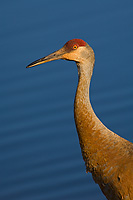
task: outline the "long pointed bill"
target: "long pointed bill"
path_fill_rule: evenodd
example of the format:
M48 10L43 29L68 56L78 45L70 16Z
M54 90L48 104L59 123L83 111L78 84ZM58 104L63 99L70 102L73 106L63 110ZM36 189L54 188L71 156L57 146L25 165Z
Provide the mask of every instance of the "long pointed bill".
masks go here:
M56 51L51 54L49 54L49 55L39 59L33 62L26 67L26 68L30 68L41 64L55 60L58 60L64 58L62 57L65 53L64 48L62 48Z

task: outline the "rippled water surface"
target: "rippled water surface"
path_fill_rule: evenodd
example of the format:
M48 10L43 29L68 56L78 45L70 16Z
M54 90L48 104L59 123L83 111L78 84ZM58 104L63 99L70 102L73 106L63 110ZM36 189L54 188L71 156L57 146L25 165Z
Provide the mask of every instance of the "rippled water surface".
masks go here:
M72 62L62 61L58 61L49 63L30 69L25 68L29 63L54 51L62 47L65 42L73 38L81 38L88 42L94 49L96 56L96 62L93 76L91 84L91 100L94 110L103 123L112 130L128 140L133 141L132 137L133 129L133 50L133 2L121 0L116 1L82 0L63 1L59 0L17 1L5 1L1 2L0 11L0 47L0 134L0 200L54 200L106 200L98 186L94 182L90 174L86 174L84 162L82 158L78 138L75 127L73 113L73 104L78 78L76 65Z

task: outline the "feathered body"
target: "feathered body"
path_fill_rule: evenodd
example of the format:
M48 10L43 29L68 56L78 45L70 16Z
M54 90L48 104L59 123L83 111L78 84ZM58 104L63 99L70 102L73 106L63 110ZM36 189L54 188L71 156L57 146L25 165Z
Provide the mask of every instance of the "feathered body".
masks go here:
M90 51L92 55L91 56L91 62L89 58L89 60L83 64L77 63L79 73L79 80L75 100L74 107L74 111L75 121L80 143L81 148L84 161L85 161L86 167L87 172L91 172L94 180L98 183L101 189L107 198L107 199L112 200L129 199L133 199L133 144L114 133L104 126L102 122L98 119L93 110L90 102L89 95L89 89L94 63L94 55L93 51Z

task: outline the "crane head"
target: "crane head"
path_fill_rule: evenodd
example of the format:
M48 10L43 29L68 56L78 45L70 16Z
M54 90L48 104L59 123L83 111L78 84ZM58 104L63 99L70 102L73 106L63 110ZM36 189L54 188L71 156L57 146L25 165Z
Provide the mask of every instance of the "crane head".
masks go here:
M35 61L28 65L26 68L34 67L34 66L45 63L50 61L62 59L65 60L76 61L74 62L80 63L85 61L89 58L93 57L94 58L94 53L92 49L86 42L81 39L72 39L65 43L65 45L60 49L47 56L46 56ZM93 56L91 56L92 54Z

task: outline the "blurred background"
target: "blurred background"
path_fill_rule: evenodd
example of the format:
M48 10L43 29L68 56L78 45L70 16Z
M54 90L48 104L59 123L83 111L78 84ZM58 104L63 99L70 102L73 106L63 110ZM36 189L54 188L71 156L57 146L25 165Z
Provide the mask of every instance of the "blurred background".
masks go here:
M0 2L0 112L0 200L54 200L106 200L98 186L94 182L90 174L86 173L85 165L82 157L77 134L74 122L73 107L75 92L78 80L77 68L75 62L68 62L63 60L52 62L29 69L25 67L33 61L46 55L60 48L69 40L75 38L81 38L90 44L94 49L96 56L96 61L91 86L91 100L93 108L100 119L108 128L125 138L132 141L133 125L133 1L117 0L119 1L92 0L69 0L65 1L59 0L25 0L21 1L15 0L6 0Z

